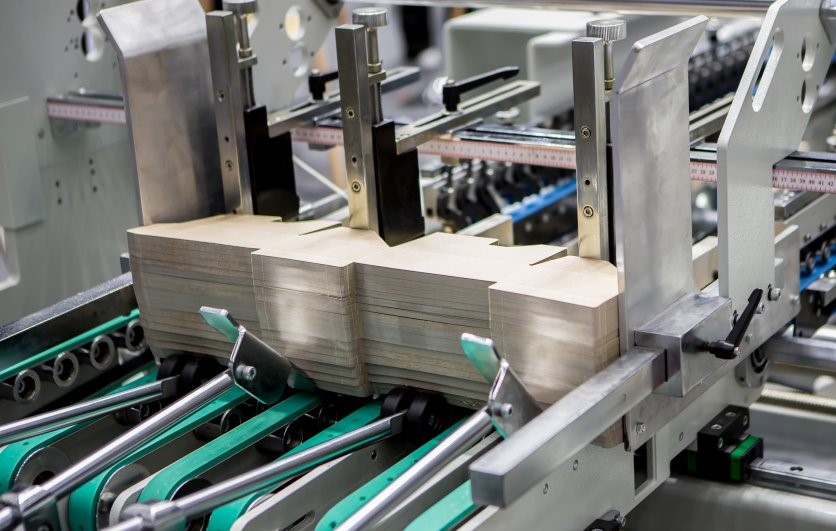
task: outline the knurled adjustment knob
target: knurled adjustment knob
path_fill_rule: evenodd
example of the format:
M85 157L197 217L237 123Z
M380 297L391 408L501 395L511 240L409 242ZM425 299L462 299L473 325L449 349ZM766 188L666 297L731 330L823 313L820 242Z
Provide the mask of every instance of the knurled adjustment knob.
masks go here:
M255 13L257 9L257 4L256 0L223 0L222 6L224 10L232 12L239 15L245 15Z
M598 20L587 22L586 31L588 37L600 38L606 42L613 42L622 40L626 38L626 21L619 19L607 19L603 20Z
M352 10L352 22L370 28L377 28L385 26L388 24L388 13L386 8L380 7L363 7Z

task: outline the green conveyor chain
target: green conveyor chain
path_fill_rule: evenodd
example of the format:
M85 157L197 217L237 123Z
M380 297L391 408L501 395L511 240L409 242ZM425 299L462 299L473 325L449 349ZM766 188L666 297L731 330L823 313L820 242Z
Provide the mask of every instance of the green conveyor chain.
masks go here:
M97 326L86 332L58 344L46 350L36 354L24 360L7 367L0 368L0 382L13 377L20 372L27 369L38 366L66 351L76 349L85 345L91 342L99 335L110 333L126 325L139 316L139 310L135 309L126 315L117 317Z

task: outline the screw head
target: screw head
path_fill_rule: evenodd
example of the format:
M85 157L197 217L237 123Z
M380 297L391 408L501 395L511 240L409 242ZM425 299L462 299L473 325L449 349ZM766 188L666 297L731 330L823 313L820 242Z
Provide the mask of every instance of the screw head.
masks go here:
M388 23L388 13L387 8L373 6L369 7L363 7L352 10L352 23L363 25L369 28L376 28L386 26Z
M594 209L591 206L587 205L583 207L583 213L585 217L592 217L594 213Z
M362 187L361 183L358 181L353 181L351 185L351 188L353 192L358 193L361 191Z
M709 428L714 431L720 430L722 429L722 425L718 424L714 424Z
M225 99L225 92L222 90L218 90L216 94L217 99L219 102L223 102Z
M620 41L626 38L626 21L619 19L608 19L604 20L597 20L588 22L586 29L587 37L595 37L603 39L606 42Z
M590 138L591 134L591 129L587 126L582 126L580 130L580 131L582 138L586 139Z
M645 423L639 422L640 423L636 423L635 428L636 433L639 434L643 434L646 432L647 428Z
M578 470L579 466L579 463L577 459L576 458L573 462L573 466L572 467L574 471Z
M769 291L768 295L768 299L771 301L777 301L780 299L782 292L783 291L779 288L771 288Z
M236 370L236 374L241 380L249 382L253 381L257 375L257 370L255 367L247 365L239 365Z

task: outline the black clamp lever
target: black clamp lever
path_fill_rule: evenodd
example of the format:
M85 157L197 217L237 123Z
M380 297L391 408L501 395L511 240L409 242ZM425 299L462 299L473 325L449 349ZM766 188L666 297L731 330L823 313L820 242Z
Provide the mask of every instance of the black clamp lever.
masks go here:
M461 95L466 92L473 90L496 80L504 79L508 79L515 76L519 73L519 67L511 66L499 68L458 81L448 80L443 87L442 92L443 102L447 111L452 113L458 111L458 106L461 100Z
M318 101L323 100L327 83L338 79L338 71L326 72L324 73L314 69L308 77L308 83L309 91L313 100Z
M743 340L747 332L749 326L760 305L763 293L763 289L757 288L749 296L747 305L740 316L737 319L732 329L725 340L718 340L707 344L706 349L717 358L722 359L733 359L739 355L740 351L739 347Z

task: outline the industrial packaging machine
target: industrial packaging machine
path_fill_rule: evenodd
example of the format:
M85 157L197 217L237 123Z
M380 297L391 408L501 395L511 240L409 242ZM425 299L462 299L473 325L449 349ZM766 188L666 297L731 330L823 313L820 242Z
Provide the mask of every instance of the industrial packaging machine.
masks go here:
M502 244L558 243L581 257L613 263L618 271L618 358L549 406L538 402L492 339L465 332L459 346L490 389L471 409L413 385L361 398L322 390L313 377L239 321L230 309L201 305L194 322L170 324L214 329L230 351L221 363L206 352L170 352L147 337L127 254L121 258L121 275L0 327L0 529L505 529L836 529L836 407L832 374L836 371L836 157L832 154L836 7L829 0L537 1L516 4L479 0L480 10L447 23L448 45L495 46L521 60L505 65L450 49L458 64L437 87L438 102L418 119L393 119L390 96L424 81L416 67L385 64L383 40L394 7L345 7L330 0L283 2L229 0L207 13L195 0L142 0L115 5L81 2L71 7L85 28L78 45L110 58L122 81L120 94L59 90L39 101L0 81L0 316L13 315L40 272L25 268L63 215L43 206L40 173L51 182L56 169L25 158L49 149L54 159L115 127L125 144L139 225L188 221L220 214L280 216L284 221L328 219L375 233L392 247L437 230L497 238ZM298 166L307 146L318 152L342 145L346 189L328 183L326 195L308 202ZM316 51L333 32L337 65L333 72L308 69ZM49 125L49 148L37 142L48 133L28 131L34 106ZM17 12L31 7L2 6L0 28L12 28ZM623 436L614 447L595 442L612 425ZM430 5L452 7L460 2L431 0ZM291 103L302 81L305 98Z

